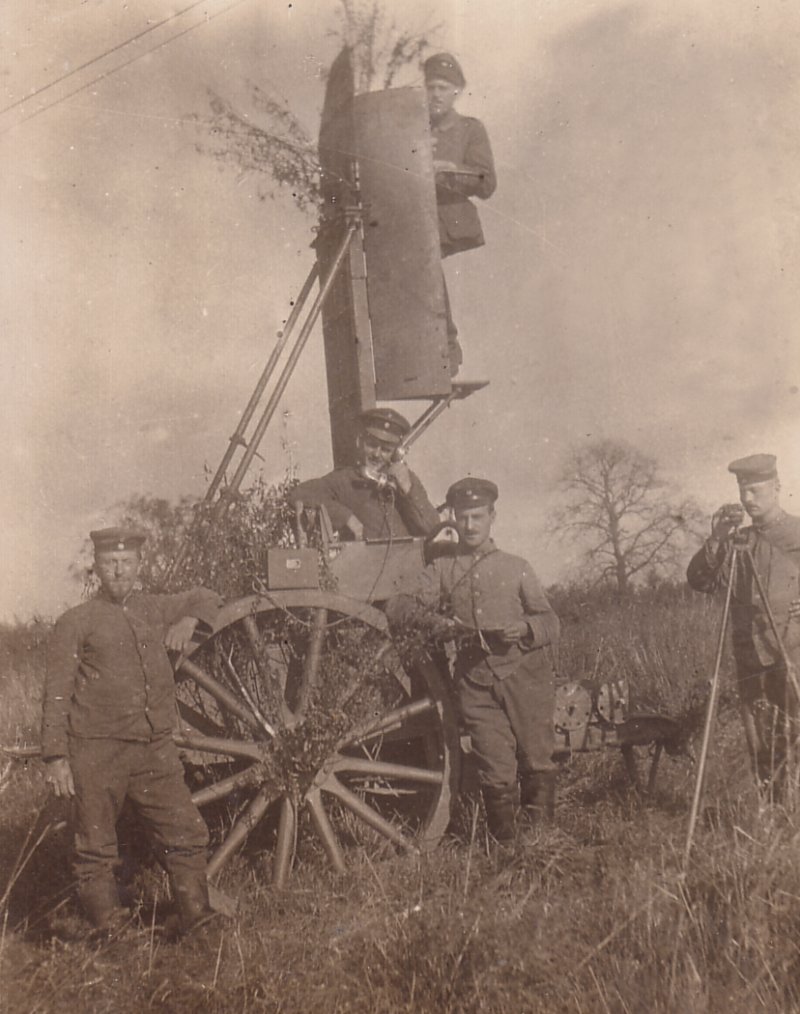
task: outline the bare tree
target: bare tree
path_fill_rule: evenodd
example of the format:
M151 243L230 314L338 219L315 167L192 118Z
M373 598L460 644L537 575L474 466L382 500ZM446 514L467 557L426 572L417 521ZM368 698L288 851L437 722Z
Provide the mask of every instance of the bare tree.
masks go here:
M596 584L612 582L621 596L629 595L638 579L672 575L681 563L688 537L694 535L701 518L700 508L690 499L679 500L659 476L657 463L628 444L603 439L572 451L558 482L565 502L557 511L550 527L560 538L573 537L580 543L586 575Z
M237 110L230 101L214 92L208 92L212 118L194 117L195 122L203 127L205 136L197 144L198 151L232 167L242 174L259 174L258 194L262 200L273 195L276 188L290 193L293 201L303 211L315 211L320 199L318 153L311 131L305 127L284 98L262 86L248 81L251 101L259 120ZM390 88L400 68L419 61L430 44L429 36L439 30L437 26L421 30L400 29L387 14L381 0L340 0L336 26L328 33L350 48L357 92L365 92L375 87Z

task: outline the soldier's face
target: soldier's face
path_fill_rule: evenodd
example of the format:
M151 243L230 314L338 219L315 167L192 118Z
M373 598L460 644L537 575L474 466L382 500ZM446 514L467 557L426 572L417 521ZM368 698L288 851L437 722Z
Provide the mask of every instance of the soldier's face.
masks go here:
M381 440L370 433L364 432L359 436L359 448L361 462L374 470L384 471L389 465L396 447L395 443Z
M740 486L740 500L749 516L755 521L767 521L779 511L779 496L780 486L778 480L772 479L762 482L745 484Z
M433 120L439 119L452 109L460 90L449 81L438 79L432 79L426 83L426 88L428 99L429 114Z
M473 507L455 511L455 523L462 543L472 550L479 549L489 540L492 526L495 516L495 511L493 507L486 505L478 507Z
M132 590L138 576L140 565L140 558L138 550L111 550L95 554L95 570L101 582L102 587L114 602L121 602Z

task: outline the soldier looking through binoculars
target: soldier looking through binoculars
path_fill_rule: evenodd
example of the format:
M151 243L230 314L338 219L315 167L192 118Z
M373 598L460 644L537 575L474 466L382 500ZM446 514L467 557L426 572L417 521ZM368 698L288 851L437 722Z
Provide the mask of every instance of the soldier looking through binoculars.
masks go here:
M745 564L737 569L731 593L732 640L742 716L751 759L758 781L779 793L785 776L787 747L797 736L788 726L798 713L798 702L788 665L796 669L800 656L800 519L785 512L780 505L780 487L774 455L756 454L732 462L727 468L739 481L740 504L725 504L713 515L711 535L690 562L686 577L691 587L708 594L726 586L730 578L733 552L738 548L745 552ZM746 513L753 524L740 527ZM769 610L775 622L774 631Z

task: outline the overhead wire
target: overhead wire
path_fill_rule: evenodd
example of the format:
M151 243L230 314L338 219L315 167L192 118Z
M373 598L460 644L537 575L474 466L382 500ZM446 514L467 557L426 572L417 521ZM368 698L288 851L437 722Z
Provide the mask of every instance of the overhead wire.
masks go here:
M57 106L115 73L129 66L140 59L164 47L170 43L246 2L246 0L236 0L213 14L207 14L204 18L173 34L161 42L100 74L52 102L35 110L15 123L0 130L0 135L10 132L28 121ZM106 56L120 49L147 32L142 32L137 36L117 45L103 54L86 63L85 67L98 62ZM179 13L185 13L207 0L197 0L198 1ZM3 113L20 104L26 98L6 108ZM160 23L161 26L180 14L176 14ZM43 86L39 93L45 91L48 86ZM59 80L64 80L71 75L67 74ZM152 26L152 30L160 26ZM53 86L59 82L52 82ZM77 69L72 73L78 73Z
M197 0L180 10L121 42L100 54L88 60L51 81L41 86L28 94L6 106L0 110L1 115L34 98L84 70L93 64L98 62L117 51L137 41L146 35L199 6L208 0Z

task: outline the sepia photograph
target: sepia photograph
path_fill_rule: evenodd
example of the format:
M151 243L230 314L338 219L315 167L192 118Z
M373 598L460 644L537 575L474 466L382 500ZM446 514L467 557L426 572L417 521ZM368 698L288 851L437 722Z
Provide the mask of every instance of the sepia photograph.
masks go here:
M800 1011L800 285L799 9L787 0L735 4L714 0L6 0L0 73L2 439L7 477L0 490L0 1007L11 1014L187 1012L542 1014Z

